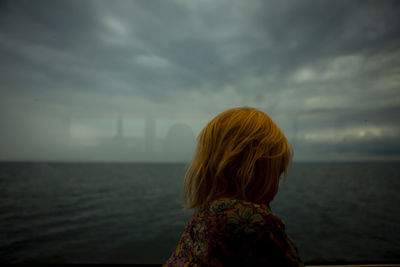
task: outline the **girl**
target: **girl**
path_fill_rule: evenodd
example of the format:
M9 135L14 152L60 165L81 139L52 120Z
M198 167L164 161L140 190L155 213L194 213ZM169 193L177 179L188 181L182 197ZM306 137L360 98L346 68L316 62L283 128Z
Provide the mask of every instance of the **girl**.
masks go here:
M252 266L256 265L273 266L304 266L294 244L285 232L285 226L281 219L273 214L269 205L278 191L279 181L282 174L286 174L292 155L292 149L284 134L268 115L254 108L244 107L230 109L220 114L208 123L199 136L196 153L184 179L184 195L185 209L193 209L193 214L180 239L178 246L164 266Z

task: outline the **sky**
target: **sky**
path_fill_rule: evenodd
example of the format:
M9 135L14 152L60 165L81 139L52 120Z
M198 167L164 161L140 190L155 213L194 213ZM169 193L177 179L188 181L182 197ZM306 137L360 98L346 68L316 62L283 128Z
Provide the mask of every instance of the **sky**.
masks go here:
M294 161L400 161L400 1L325 1L191 0L83 1L38 0L32 1L15 0L0 2L0 161L70 161L171 162L191 161L198 133L215 115L229 108L240 106L252 106L264 111L278 124L294 147Z

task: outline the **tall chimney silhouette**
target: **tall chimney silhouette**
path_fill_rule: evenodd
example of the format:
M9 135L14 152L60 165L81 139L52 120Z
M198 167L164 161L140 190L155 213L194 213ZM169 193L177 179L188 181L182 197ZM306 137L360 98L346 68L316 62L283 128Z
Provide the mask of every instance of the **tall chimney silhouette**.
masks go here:
M118 113L117 129L117 133L116 138L118 139L122 139L123 137L123 117L121 112Z
M155 131L156 133L155 125L156 120L154 115L152 114L148 114L145 119L145 152L151 159L154 155Z

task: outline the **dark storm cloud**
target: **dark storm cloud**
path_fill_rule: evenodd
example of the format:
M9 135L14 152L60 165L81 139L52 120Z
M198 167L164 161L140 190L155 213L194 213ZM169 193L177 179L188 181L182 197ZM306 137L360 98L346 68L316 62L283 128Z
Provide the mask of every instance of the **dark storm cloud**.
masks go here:
M191 7L191 3L168 1L118 1L112 4L108 2L66 1L41 1L36 4L16 1L4 4L1 28L5 39L11 39L25 46L40 45L41 51L32 50L46 58L46 53L61 51L71 55L71 59L53 57L45 64L39 64L36 58L27 59L24 55L3 55L11 65L44 72L53 79L63 83L76 82L77 87L95 88L106 92L110 91L103 83L104 76L123 80L144 89L151 98L168 90L184 88L201 88L207 83L214 90L218 90L225 84L243 84L243 73L254 78L272 71L282 81L292 71L305 64L343 54L358 53L371 53L386 47L399 36L399 19L396 12L400 6L395 2L387 2L303 1L290 4L285 1L254 2L254 6L237 2ZM142 46L104 44L98 37L107 30L102 21L106 16L103 12L112 14L125 25L127 42L138 41ZM135 56L146 53L164 58L173 64L166 69L147 68L134 61ZM94 68L101 73L97 76L89 71ZM80 68L78 73L73 71L77 64ZM15 81L19 77L6 75ZM266 88L247 88L261 91ZM232 56L229 62L222 58ZM116 35L109 38L123 38Z
M400 101L399 95L400 37L400 3L396 1L209 1L65 1L33 1L2 1L0 8L0 83L2 111L8 113L6 122L19 121L27 115L17 111L23 108L30 109L37 118L46 114L39 108L45 106L55 114L76 114L89 110L100 114L121 111L128 113L147 112L179 114L201 114L205 119L228 107L245 104L258 107L267 112L280 123L290 136L296 137L296 145L305 152L323 142L333 151L339 139L343 148L335 151L346 153L353 150L366 154L365 147L391 146L395 151L391 155L400 154L397 149L400 133L398 125ZM6 132L9 140L13 135L13 131L24 131L23 122ZM371 153L384 154L383 150L373 149ZM346 140L355 139L351 146ZM325 134L332 131L335 135Z

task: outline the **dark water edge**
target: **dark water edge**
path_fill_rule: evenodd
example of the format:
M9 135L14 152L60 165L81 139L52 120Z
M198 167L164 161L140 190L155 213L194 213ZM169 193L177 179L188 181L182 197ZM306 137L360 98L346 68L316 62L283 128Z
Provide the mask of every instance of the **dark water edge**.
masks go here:
M181 233L190 216L190 212L182 210L181 197L182 182L187 164L121 163L1 163L0 170L0 263L140 263L161 264L167 259L175 248ZM400 214L399 210L400 168L398 163L294 163L289 176L282 182L279 193L271 204L273 211L285 221L287 231L297 245L304 261L308 264L400 263Z

